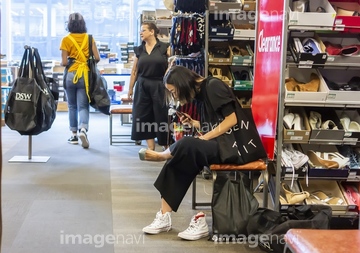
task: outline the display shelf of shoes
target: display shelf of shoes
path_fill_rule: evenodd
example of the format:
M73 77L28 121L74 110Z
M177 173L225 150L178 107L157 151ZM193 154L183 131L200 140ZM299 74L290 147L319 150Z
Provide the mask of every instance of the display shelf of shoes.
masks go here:
M360 10L360 5L357 1L328 0L311 0L309 1L290 1L290 5L288 8L289 30L318 31L341 31L359 33L360 29L360 18L358 13Z
M292 39L299 36L302 43L308 36L320 42L320 52L326 59L319 57L323 62L316 62L315 57L311 58L312 53L309 54L310 58L301 63L294 56L294 52L290 52L284 71L286 82L284 89L284 95L280 98L279 105L282 111L280 115L286 117L279 119L285 124L288 120L292 126L278 130L278 142L285 147L290 144L294 146L296 150L309 160L305 167L295 168L296 160L300 160L301 155L294 155L288 156L291 165L287 165L276 162L275 172L278 168L280 173L274 172L276 177L280 175L280 182L290 184L293 179L300 185L300 189L293 189L295 194L300 194L304 191L309 191L311 195L317 189L340 198L343 203L331 205L334 217L341 217L355 219L359 217L358 209L354 209L346 197L346 193L340 186L340 182L353 182L359 192L360 184L360 161L354 154L360 155L357 151L360 145L357 131L350 131L343 126L343 112L347 112L349 121L354 121L356 126L360 122L359 116L360 101L357 90L348 90L334 89L330 85L349 86L349 80L359 75L360 63L360 56L330 55L324 42L328 41L335 44L340 44L348 46L358 44L358 34L349 34L337 31L335 24L336 11L328 1L310 1L310 5L315 3L318 7L325 4L325 13L292 13L292 1L290 1L288 21L288 37L289 41L288 48L289 52L295 44ZM303 122L303 128L299 130L294 130L294 117L289 117L289 108L291 113L300 115ZM328 129L318 129L316 119L309 115L317 111L321 112L322 124L327 123ZM321 200L307 197L300 204L315 204L310 201L322 204L329 204ZM327 169L326 162L337 164L338 169ZM333 121L337 128L336 130L329 129ZM275 200L276 191L274 186L271 193ZM280 189L280 193L284 198L284 191ZM280 208L286 208L283 204L279 203ZM324 19L319 17L319 15L328 17ZM287 155L281 154L282 160ZM353 87L358 83L352 81ZM310 17L316 17L315 22ZM315 23L325 21L328 23ZM353 156L346 153L352 152ZM336 193L331 191L336 188ZM298 3L307 1L297 1ZM319 185L324 189L319 189Z
M240 96L239 92L245 91L243 92L252 91L253 83L253 76L252 71L254 54L255 34L255 25L253 24L255 19L255 11L249 11L252 9L243 10L243 3L230 3L234 6L237 6L238 9L232 9L227 7L229 3L213 2L210 1L209 5L211 10L206 12L206 17L207 25L209 28L206 33L206 37L205 50L208 54L205 64L207 68L205 72L207 74L214 74L208 70L224 68L225 67L218 65L227 65L226 71L221 71L227 75L217 76L217 77L229 83L229 86L238 91L235 95ZM229 22L231 26L229 31L218 29L212 20L215 19L209 16L211 14L227 13L223 17L230 18L225 22ZM247 100L252 97L248 94L245 94ZM212 3L216 6L211 7ZM230 73L229 77L226 73ZM250 5L254 8L256 6Z

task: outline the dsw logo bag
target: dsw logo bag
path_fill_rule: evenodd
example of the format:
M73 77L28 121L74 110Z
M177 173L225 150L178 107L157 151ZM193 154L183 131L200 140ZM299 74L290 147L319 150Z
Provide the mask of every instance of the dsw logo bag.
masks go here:
M36 135L49 129L55 119L56 115L57 104L49 87L49 80L45 75L43 70L40 56L37 49L35 48L26 47L21 63L18 77L14 82L11 90L9 94L4 112L5 116L5 123L10 129L18 131L22 135ZM51 84L55 87L55 82Z

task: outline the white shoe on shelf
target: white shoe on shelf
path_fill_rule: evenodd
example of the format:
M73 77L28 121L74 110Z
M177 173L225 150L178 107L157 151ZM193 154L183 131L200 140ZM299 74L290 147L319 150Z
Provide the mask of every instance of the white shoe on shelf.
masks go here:
M340 117L340 121L343 127L346 132L349 131L350 119L346 113L344 112L343 112Z
M302 119L299 114L295 113L294 116L293 125L294 123L294 130L303 130L304 128L303 129Z
M355 121L351 121L348 128L348 131L353 132L360 132L360 127L359 123Z
M287 129L292 129L292 127L294 123L294 117L295 117L293 113L290 113L286 114L283 118L284 124Z

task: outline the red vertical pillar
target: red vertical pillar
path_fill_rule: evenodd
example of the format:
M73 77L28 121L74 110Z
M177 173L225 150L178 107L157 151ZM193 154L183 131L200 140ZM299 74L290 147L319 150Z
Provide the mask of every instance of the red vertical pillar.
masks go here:
M255 122L267 153L269 159L274 159L274 149L277 126L278 109L280 89L282 80L284 60L284 54L286 54L286 45L284 45L285 21L286 14L285 9L286 0L272 1L274 0L258 0L257 5L257 26L255 52L254 79L254 83L252 101L252 111Z

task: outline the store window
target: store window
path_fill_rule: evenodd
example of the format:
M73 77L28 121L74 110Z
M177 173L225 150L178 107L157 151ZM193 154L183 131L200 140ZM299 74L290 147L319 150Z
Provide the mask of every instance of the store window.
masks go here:
M8 55L7 60L20 60L24 51L24 45L27 45L38 48L42 59L49 59L60 60L60 54L59 47L62 37L67 34L65 28L69 13L74 12L78 12L83 15L87 24L88 33L92 33L96 41L107 44L111 51L119 53L120 48L119 45L130 41L136 42L140 28L138 18L143 10L164 9L163 2L158 0L48 0L0 0L1 16L1 53Z

